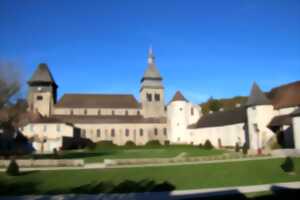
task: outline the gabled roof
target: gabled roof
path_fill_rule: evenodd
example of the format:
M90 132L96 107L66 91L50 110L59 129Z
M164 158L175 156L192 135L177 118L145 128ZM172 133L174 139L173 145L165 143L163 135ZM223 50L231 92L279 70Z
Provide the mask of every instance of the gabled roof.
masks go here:
M248 106L265 105L271 105L271 102L262 91L258 85L254 82L254 83L251 90L250 96L248 98L246 105Z
M34 83L47 83L56 84L52 75L49 69L47 64L43 63L42 63L38 65L38 67L34 73L31 78L28 82L29 84Z
M188 128L193 129L209 127L213 127L230 125L235 124L242 123L246 123L246 108L244 107L238 107L240 108L235 108L231 110L214 112L215 113L207 114L203 115L196 123L189 126Z
M139 104L133 95L125 94L64 94L62 98L60 99L56 105L56 107L67 108L135 108L135 109L139 108Z
M188 102L188 100L184 97L180 91L176 91L176 92L171 101L171 102L178 101L183 101Z

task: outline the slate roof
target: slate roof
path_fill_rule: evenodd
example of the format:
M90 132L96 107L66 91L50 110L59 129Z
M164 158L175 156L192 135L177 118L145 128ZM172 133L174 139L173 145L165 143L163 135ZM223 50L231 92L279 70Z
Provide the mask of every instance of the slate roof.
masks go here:
M273 104L271 102L262 91L256 83L254 83L251 90L250 96L248 98L246 105L248 106L265 105L269 105Z
M66 122L67 123L75 124L86 123L94 123L99 124L110 123L114 124L115 123L166 123L166 119L165 117L161 118L144 118L143 116L139 115L132 115L134 116L126 115L107 115L95 116L75 115L53 115L51 117L57 120Z
M133 95L125 94L64 94L62 98L60 99L56 105L56 107L65 108L140 108L139 104Z
M48 83L56 85L56 84L52 75L49 69L47 64L43 63L42 63L38 65L38 67L34 73L31 78L28 82L29 84L38 83Z
M188 102L188 100L184 97L180 91L176 91L176 92L171 101L169 102L178 101L183 101Z
M288 107L300 106L300 81L295 81L297 82L294 82L277 87L272 89L268 94L268 96L271 100L273 105L274 105L275 109L278 109Z
M292 125L292 123L291 116L289 115L281 115L273 117L269 124L268 123L268 127L274 127L286 125Z
M207 114L203 115L196 123L189 126L188 128L192 129L210 127L224 126L228 125L240 123L245 123L247 118L246 115L246 108L244 107L238 107L240 108L235 108L231 110L214 112L215 113Z

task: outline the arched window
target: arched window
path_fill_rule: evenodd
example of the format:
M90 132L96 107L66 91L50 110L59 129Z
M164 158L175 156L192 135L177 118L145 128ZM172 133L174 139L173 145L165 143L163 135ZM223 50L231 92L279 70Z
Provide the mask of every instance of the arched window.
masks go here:
M158 134L158 129L156 127L154 130L154 135L157 136Z
M138 115L140 115L140 111L138 109L137 114Z
M191 108L191 114L193 117L194 113L194 108Z
M115 115L115 111L113 109L112 111L112 115Z
M126 110L125 113L126 117L128 114L128 110Z
M87 115L87 109L84 109L84 115Z
M98 111L98 115L101 115L101 110L99 109Z
M73 109L70 110L70 115L73 115L74 113Z
M140 136L143 136L143 129L140 129L139 132Z
M114 137L115 135L115 129L111 129L111 137Z
M125 129L125 136L128 137L129 135L129 129Z

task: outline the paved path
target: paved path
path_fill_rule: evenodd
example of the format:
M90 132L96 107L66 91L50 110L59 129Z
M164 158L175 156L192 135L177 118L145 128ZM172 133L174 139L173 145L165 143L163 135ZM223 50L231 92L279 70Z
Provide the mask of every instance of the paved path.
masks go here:
M245 186L230 187L216 188L207 189L185 190L180 190L169 192L158 192L138 193L116 194L109 194L101 193L94 195L86 195L82 194L78 195L73 194L63 195L37 195L15 196L8 196L0 197L0 199L7 200L97 200L101 199L106 200L152 200L167 200L192 199L204 197L218 196L223 195L238 194L243 195L247 193L257 192L272 191L276 191L286 189L295 189L300 190L300 182L291 182L287 183L279 183L259 185Z
M128 165L116 165L108 166L103 163L88 163L83 166L79 167L39 167L21 168L21 171L31 171L42 170L40 171L47 170L68 170L83 169L81 170L88 169L97 169L118 168L128 168L135 167L133 168L140 167L151 167L170 166L191 165L209 164L214 163L222 163L235 162L239 162L255 160L267 160L271 159L282 158L286 156L266 156L264 157L255 157L247 158L229 159L219 160L203 161L187 162L167 163L144 164ZM5 168L0 168L0 173L2 170L2 172L6 170Z

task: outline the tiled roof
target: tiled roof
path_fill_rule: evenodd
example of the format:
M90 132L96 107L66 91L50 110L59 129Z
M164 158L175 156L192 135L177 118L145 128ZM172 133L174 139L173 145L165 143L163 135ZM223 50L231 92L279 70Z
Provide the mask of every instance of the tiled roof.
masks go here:
M298 81L291 83L287 84L274 88L268 93L268 97L271 99L272 103L276 109L278 109L288 107L300 106L300 81Z
M180 91L176 91L176 92L171 101L171 102L176 101L184 101L188 102L186 98L184 97Z
M273 117L271 121L268 125L268 127L274 127L286 125L291 125L292 123L291 116L289 115L281 115Z
M55 120L63 121L67 123L75 124L80 123L85 123L89 124L90 123L102 124L109 123L107 124L113 123L111 124L118 123L166 123L166 118L144 118L143 116L139 115L133 115L135 116L127 115L107 115L95 116L75 115L55 115L51 117L57 119Z
M65 94L58 102L55 107L66 108L135 108L135 109L139 108L139 104L133 95L121 94Z

